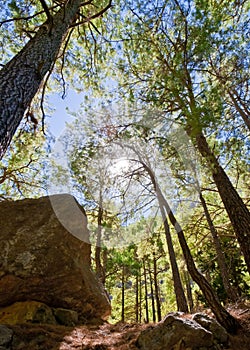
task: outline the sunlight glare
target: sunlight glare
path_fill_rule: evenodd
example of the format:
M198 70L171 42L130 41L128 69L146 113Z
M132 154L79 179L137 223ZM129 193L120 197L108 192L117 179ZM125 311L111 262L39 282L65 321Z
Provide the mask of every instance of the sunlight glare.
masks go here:
M129 170L130 164L129 160L125 158L118 158L120 159L115 159L113 163L112 163L110 167L110 171L111 175L116 176L124 174Z

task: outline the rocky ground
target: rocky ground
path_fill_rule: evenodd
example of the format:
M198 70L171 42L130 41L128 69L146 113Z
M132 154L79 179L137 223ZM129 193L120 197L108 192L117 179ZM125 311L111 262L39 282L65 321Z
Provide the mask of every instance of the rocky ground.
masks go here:
M137 338L142 331L153 326L151 325L120 324L112 325L107 323L102 325L91 325L85 326L69 327L50 325L38 325L30 324L7 326L12 331L11 338L12 336L11 345L7 346L1 346L1 331L0 334L0 350L8 349L15 350L102 350L106 349L113 350L138 350L137 343ZM229 310L239 321L242 327L235 336L230 336L228 345L224 347L218 347L218 349L239 350L249 350L250 346L250 308L246 304L230 306ZM181 345L173 349L180 350L186 350ZM217 347L211 347L211 349L217 349Z

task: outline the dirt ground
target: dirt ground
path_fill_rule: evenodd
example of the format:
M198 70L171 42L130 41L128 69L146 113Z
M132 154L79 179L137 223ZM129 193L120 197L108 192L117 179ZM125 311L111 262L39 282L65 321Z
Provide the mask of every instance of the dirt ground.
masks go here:
M102 350L106 349L113 350L139 350L135 345L136 340L140 332L151 325L142 324L124 324L120 323L115 325L111 325L107 323L100 326L95 326L91 325L85 326L70 327L43 325L31 325L31 324L11 326L14 331L13 345L12 350ZM250 304L243 303L239 304L228 307L228 311L239 320L241 327L236 336L230 336L230 346L228 350L250 350Z

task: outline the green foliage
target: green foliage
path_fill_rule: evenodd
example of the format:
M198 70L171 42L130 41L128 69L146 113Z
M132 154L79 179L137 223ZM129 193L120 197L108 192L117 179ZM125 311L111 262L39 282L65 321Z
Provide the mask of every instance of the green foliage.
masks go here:
M0 182L1 186L0 193L0 198L5 200L14 199L22 199L26 197L37 197L46 194L45 180L46 180L45 170L46 166L46 158L45 137L40 130L34 131L32 133L33 126L26 122L26 124L22 125L14 139L7 153L0 163Z

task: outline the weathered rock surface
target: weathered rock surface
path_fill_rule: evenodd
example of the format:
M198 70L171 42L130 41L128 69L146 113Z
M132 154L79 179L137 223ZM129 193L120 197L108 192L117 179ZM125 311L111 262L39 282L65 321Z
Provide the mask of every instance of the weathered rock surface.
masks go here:
M228 342L229 337L228 334L224 328L214 319L205 314L201 313L197 313L193 315L192 319L198 323L203 327L208 330L213 334L214 338L218 343L219 344L225 344L225 346Z
M200 324L193 320L179 317L173 314L168 314L164 320L156 325L146 329L139 335L136 345L140 350L164 350L168 349L175 350L185 349L192 350L216 350L220 349L211 332L200 325Z
M45 304L40 302L34 301L27 301L23 302L17 302L9 306L0 309L0 324L6 324L11 325L27 323L46 324L50 324L55 325L57 324L67 326L74 326L78 324L78 313L72 310L60 308L52 308ZM90 322L93 323L93 321Z
M88 233L86 217L84 212L78 205L73 197L68 195L56 195L51 198L45 197L38 199L26 199L21 201L0 203L0 307L7 306L19 301L35 300L46 304L51 307L70 309L77 312L80 322L87 322L93 318L104 318L110 314L110 305L102 287L94 276L90 269L90 247L88 243Z

